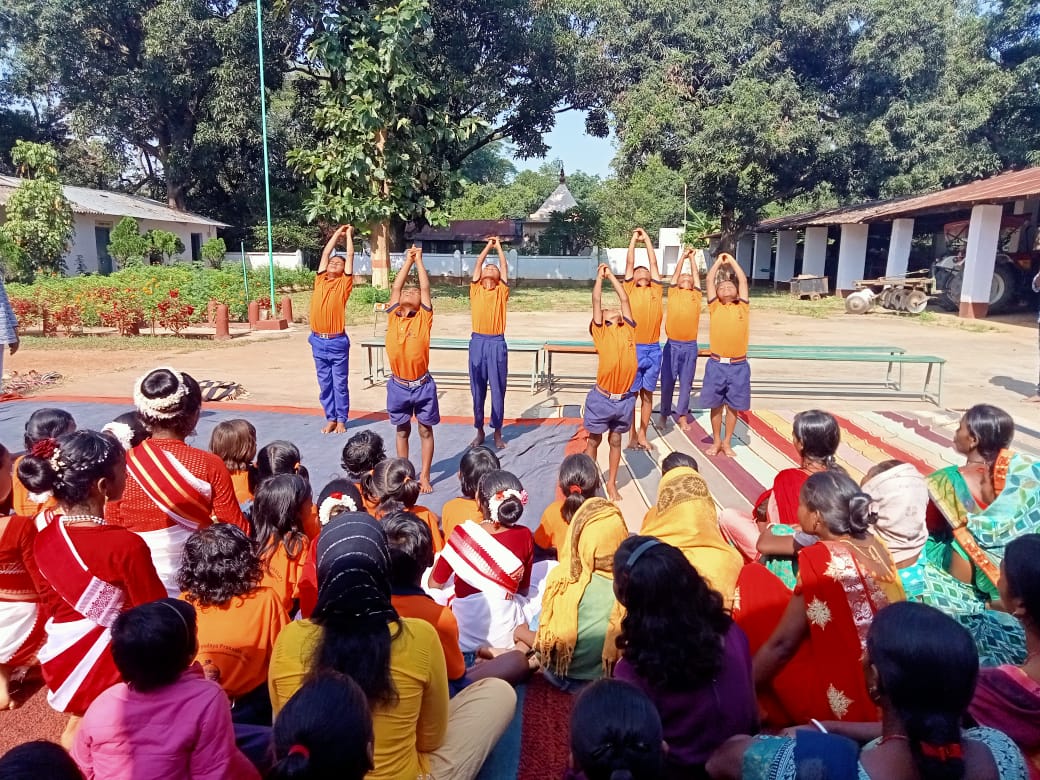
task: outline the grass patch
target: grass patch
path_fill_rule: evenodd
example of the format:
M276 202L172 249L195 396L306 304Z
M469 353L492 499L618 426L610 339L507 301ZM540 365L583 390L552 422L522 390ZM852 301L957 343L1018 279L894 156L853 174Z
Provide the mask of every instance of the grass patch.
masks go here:
M799 299L785 292L752 287L749 292L753 309L776 312L819 319L845 313L844 300L839 296L827 296L815 301L807 299Z
M116 335L106 336L85 335L68 338L62 337L46 337L27 335L20 338L21 349L36 351L88 350L105 351L152 351L177 354L212 348L223 348L236 343L242 343L243 339L234 339L227 341L216 341L210 338L191 338L168 336L131 336L121 337Z

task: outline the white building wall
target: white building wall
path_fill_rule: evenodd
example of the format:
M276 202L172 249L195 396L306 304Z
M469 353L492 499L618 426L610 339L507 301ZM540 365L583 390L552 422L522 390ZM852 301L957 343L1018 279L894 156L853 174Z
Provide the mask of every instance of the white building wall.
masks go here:
M70 275L75 275L82 265L82 270L87 273L97 273L99 269L98 255L95 234L95 227L107 227L110 231L121 220L122 216L86 214L74 214L74 226L75 230L72 242L65 256L66 272ZM191 233L199 233L202 237L202 244L217 235L216 228L210 225L152 220L138 220L138 228L142 234L154 228L176 233L184 245L184 251L178 258L191 260Z

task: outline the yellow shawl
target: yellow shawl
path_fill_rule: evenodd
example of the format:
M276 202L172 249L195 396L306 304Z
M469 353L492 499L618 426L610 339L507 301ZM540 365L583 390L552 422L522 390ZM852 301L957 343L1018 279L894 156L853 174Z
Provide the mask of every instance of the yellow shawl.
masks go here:
M613 555L630 533L617 506L602 498L592 498L585 501L572 518L564 547L560 552L559 564L548 575L544 591L541 616L535 647L542 659L556 674L565 675L573 657L578 633L578 606L594 572L613 579ZM615 641L620 632L623 608L615 601L610 617L602 655L605 669L610 672L619 656Z
M680 467L666 472L659 485L656 511L649 513L639 534L654 537L681 550L689 561L714 589L721 593L727 606L732 606L737 579L744 562L741 554L724 539L719 529L716 506L704 480L698 472L688 467Z

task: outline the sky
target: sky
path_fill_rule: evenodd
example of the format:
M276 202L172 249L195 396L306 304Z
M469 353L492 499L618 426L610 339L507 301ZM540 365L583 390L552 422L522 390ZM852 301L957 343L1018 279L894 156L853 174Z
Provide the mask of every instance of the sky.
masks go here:
M585 134L584 113L577 111L569 111L558 115L556 126L545 138L550 149L545 158L534 158L526 160L514 159L514 163L518 169L538 169L546 160L561 159L567 172L579 170L605 178L611 174L610 164L614 155L613 138L599 139Z

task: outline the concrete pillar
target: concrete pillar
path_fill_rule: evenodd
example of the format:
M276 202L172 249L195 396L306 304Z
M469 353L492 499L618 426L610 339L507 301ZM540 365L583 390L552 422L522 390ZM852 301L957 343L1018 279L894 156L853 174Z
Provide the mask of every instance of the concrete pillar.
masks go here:
M255 301L250 301L247 307L247 318L251 328L255 328L257 323L259 320L259 302Z
M284 295L280 301L280 316L289 323L293 323L293 316L292 301L289 295Z
M796 260L797 230L780 231L777 235L776 266L774 277L774 286L779 282L786 282L793 278Z
M889 276L901 276L907 273L909 259L914 228L914 218L901 218L893 221L885 274Z
M225 304L219 304L215 306L214 317L215 333L214 340L228 340L231 338L229 330L229 307Z
M995 263L995 256L998 247L1003 206L990 204L975 206L972 210L963 273L963 281L960 305L960 317L977 318L985 317L988 312L989 300Z
M828 234L828 227L810 227L805 229L802 274L810 276L823 276L825 271Z
M835 290L844 295L856 290L855 281L863 278L865 264L869 224L843 224L841 228L841 237L839 247L839 257Z
M753 252L754 240L751 234L744 234L738 239L736 249L736 259L738 263L748 276L751 276L753 268Z
M772 233L755 233L754 238L753 271L751 276L752 280L767 280L770 278L772 269Z

